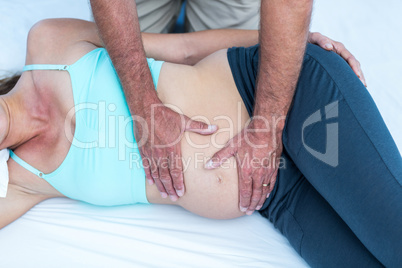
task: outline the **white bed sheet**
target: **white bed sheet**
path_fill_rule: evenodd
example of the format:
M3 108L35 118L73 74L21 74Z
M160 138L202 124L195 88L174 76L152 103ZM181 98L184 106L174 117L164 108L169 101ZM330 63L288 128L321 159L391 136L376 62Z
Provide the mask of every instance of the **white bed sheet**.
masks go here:
M201 218L177 207L157 205L142 205L107 208L97 207L67 199L57 198L39 204L17 221L0 231L0 267L115 267L307 267L305 263L290 246L287 240L266 220L257 214L233 220L221 221ZM402 82L399 76L402 69L402 53L398 47L402 42L402 23L400 14L402 2L388 0L386 4L372 0L316 0L312 30L321 32L343 42L362 63L369 86L369 90L376 102L400 150L402 149ZM6 70L17 71L21 69L24 63L26 34L31 26L40 19L52 17L70 17L90 19L90 12L86 0L38 0L34 1L26 0L11 1L0 0L0 76L4 75Z

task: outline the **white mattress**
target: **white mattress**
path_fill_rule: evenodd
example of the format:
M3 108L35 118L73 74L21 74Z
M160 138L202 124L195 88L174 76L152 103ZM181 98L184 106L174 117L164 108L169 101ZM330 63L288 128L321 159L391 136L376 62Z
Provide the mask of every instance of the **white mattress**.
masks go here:
M290 246L287 240L266 220L259 215L224 221L205 219L192 214L178 207L157 205L142 205L107 208L97 207L66 199L60 198L42 202L17 221L0 231L0 267L162 267L303 267L308 266ZM400 78L402 63L402 54L400 47L402 40L402 22L400 14L402 3L397 0L388 0L386 4L373 0L317 0L313 20L312 30L321 32L341 41L346 44L363 65L370 91L374 98L400 150L402 149L402 82ZM0 0L0 76L5 74L4 70L19 71L24 63L26 34L31 26L40 19L52 17L71 17L90 19L90 12L86 0L16 0L12 1Z

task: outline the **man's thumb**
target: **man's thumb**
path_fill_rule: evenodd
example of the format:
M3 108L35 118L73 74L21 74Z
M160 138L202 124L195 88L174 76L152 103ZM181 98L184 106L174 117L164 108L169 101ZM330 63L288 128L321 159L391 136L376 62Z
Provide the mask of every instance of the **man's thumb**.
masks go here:
M210 135L214 133L218 130L218 126L216 125L209 125L205 123L198 121L193 120L189 118L187 119L185 131L188 131L196 133L203 135Z

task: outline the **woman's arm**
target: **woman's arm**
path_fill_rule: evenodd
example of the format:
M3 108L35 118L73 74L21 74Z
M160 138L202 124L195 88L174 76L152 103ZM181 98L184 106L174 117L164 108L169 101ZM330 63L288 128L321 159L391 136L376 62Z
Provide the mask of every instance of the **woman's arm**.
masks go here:
M142 33L142 35L146 56L158 60L183 64L193 65L210 54L221 49L236 46L250 46L258 43L258 31L250 30L222 29L218 30L209 30L191 33L179 34L160 34ZM47 19L38 23L31 29L29 41L35 45L28 46L28 53L31 52L29 48L36 47L42 49L42 46L37 44L43 43L50 47L48 42L55 44L52 47L62 53L66 48L79 42L87 42L99 47L104 47L97 33L96 25L92 22L75 19Z
M216 51L234 46L242 46L246 47L254 45L258 43L258 30L223 29L217 30L209 30L190 33L178 34L157 34L143 33L142 36L145 50L148 57L169 62L182 64L193 65L200 61L202 59Z
M254 30L218 29L220 30L209 30L197 32L181 34L160 34L142 33L143 41L147 57L174 63L193 65L214 52L224 48L228 48L234 46L242 46L247 47L257 44L259 36L258 31ZM41 42L48 47L50 43L59 43L53 47L60 49L75 43L84 41L92 44L98 47L104 47L97 33L96 25L92 22L76 19L47 19L38 23L31 29L30 36L39 36L39 38L33 38L32 43L37 44ZM309 42L317 44L324 48L327 43L334 44L338 46L335 51L345 59L364 82L364 78L359 63L341 43L335 42L328 38L317 33L312 33L309 38ZM27 47L37 47L42 50L43 45L29 46ZM39 31L41 34L34 34Z
M19 218L34 206L47 198L43 195L39 195L26 192L23 188L12 184L9 184L8 190L6 198L0 198L0 230L6 226Z

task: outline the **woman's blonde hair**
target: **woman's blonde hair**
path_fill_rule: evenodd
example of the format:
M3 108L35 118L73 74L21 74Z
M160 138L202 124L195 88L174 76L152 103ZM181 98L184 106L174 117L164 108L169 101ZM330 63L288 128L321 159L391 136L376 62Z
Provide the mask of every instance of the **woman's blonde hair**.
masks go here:
M18 81L21 75L20 74L16 74L16 75L11 76L0 80L0 95L4 95L6 94L14 88Z

